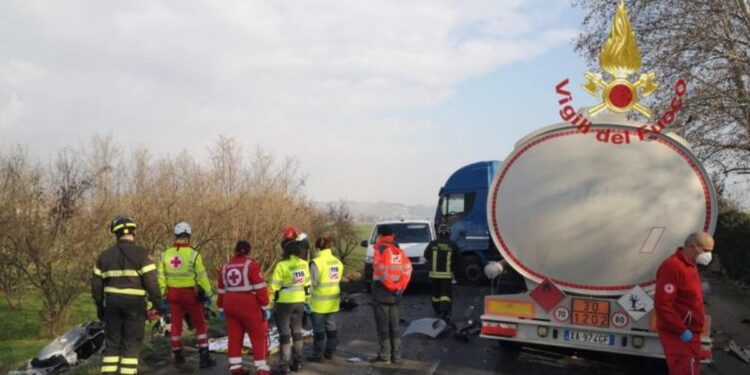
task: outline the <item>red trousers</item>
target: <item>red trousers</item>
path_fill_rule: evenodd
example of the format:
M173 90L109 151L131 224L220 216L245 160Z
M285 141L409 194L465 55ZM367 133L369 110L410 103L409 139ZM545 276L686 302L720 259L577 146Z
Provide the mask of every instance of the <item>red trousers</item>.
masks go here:
M194 325L197 333L196 340L199 348L208 348L208 341L207 328L202 304L197 300L197 296L194 288L174 288L170 287L167 291L167 299L170 305L171 325L171 346L172 350L177 350L182 348L181 336L183 324L183 320L186 312L189 314L191 321Z
M670 375L700 375L700 334L694 334L693 339L688 343L682 342L678 336L664 332L659 332L659 337L664 350Z
M228 337L228 356L229 368L232 373L240 373L242 369L242 363L241 352L245 333L248 333L251 342L255 368L259 371L271 371L266 360L268 348L268 324L263 318L263 313L254 294L247 292L227 292L223 298L223 308L227 325Z

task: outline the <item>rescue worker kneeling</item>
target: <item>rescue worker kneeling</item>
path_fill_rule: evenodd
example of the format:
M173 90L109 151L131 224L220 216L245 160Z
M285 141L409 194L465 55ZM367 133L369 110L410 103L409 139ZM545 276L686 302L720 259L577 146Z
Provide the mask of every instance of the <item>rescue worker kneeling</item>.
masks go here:
M271 313L267 286L262 274L260 265L248 256L251 250L251 245L246 241L238 241L234 250L234 255L229 262L220 271L218 279L218 301L219 311L223 313L226 320L228 336L228 361L231 374L247 374L242 367L242 351L244 336L246 331L250 337L256 375L270 375L270 368L266 361L268 346L268 321L271 317Z
M307 359L316 362L322 362L323 358L332 359L337 345L337 332L335 320L335 314L339 311L340 303L340 282L344 270L343 263L332 254L333 237L327 235L316 240L315 246L317 251L314 258L310 263L311 282L312 284L311 303L314 339L314 348L313 355Z
M281 245L283 250L282 259L275 265L270 285L270 292L273 296L274 304L274 317L279 331L281 347L281 367L279 372L288 373L290 369L298 372L301 368L303 349L302 326L303 314L310 309L308 302L310 293L310 279L308 262L299 257L303 249L302 241L306 241L306 235L291 227L285 230L284 237Z
M190 246L191 229L189 223L181 222L174 227L175 243L163 252L158 264L159 278L159 285L168 302L167 308L171 311L171 345L176 364L185 363L185 358L182 352L182 344L181 339L183 320L187 311L196 329L196 339L199 350L199 368L206 368L214 365L215 361L209 356L207 326L203 309L203 304L210 306L212 292L201 255ZM196 293L196 286L200 287L200 291Z

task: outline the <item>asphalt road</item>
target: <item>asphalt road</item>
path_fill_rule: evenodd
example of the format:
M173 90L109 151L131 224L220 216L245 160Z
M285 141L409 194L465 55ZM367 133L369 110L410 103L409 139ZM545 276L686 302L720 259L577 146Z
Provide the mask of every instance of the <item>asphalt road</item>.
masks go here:
M497 341L473 337L467 342L456 340L449 331L435 339L420 334L405 336L402 349L404 360L400 365L372 365L367 361L375 356L378 346L373 314L368 294L363 293L356 296L360 306L350 311L343 311L336 317L339 328L340 344L335 359L322 364L305 363L302 371L296 374L448 374L474 375L511 374L666 374L664 361L621 355L604 354L585 351L573 352L526 347L519 349L500 345ZM733 326L727 325L748 312L746 306L722 292L712 305L710 296L708 308L710 313L723 322L723 330L735 332L750 331L744 323ZM409 321L432 316L430 297L426 287L418 287L407 293L401 305L402 318ZM464 286L457 286L454 290L454 321L459 322L464 311L473 305L476 317L483 311L483 296L488 288ZM715 355L716 363L710 367L703 365L703 374L733 374L750 373L750 366L721 351L722 342L717 340ZM203 374L226 374L226 356L216 353L218 365L211 369L197 372ZM180 372L164 368L156 371L157 374L176 373ZM252 358L245 356L245 367L251 369ZM278 354L271 357L271 364L277 364ZM306 354L310 354L311 342L306 345ZM726 310L736 315L724 317ZM733 335L736 340L746 340L741 336ZM364 362L349 362L355 358ZM750 342L738 341L742 346Z

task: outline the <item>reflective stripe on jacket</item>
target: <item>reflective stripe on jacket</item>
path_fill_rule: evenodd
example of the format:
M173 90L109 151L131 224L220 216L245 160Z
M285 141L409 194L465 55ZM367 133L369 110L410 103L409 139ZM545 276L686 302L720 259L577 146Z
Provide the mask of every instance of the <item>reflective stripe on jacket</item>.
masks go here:
M270 292L273 296L274 302L281 303L303 303L308 301L309 297L311 283L308 262L292 254L289 259L283 260L277 263L274 269L270 283Z
M318 313L331 313L339 311L340 299L340 283L343 273L344 267L342 262L332 254L331 249L325 249L318 252L312 262L317 270L318 274L317 284L313 286L311 297L311 307L313 312Z
M411 262L406 254L397 246L393 242L394 236L383 236L374 244L373 269L373 281L381 284L385 290L393 293L402 292L405 290L411 278L412 268Z
M442 238L433 241L428 244L425 250L424 257L431 266L428 276L429 278L438 279L453 279L453 272L456 266L458 251L457 245L453 242L447 239Z
M148 301L161 307L161 297L157 281L156 267L149 257L147 250L135 244L131 241L123 240L100 254L93 268L91 283L93 297L96 304L103 305L107 295L135 296L139 297L148 296Z
M167 249L162 253L158 264L159 284L162 294L166 294L167 287L184 288L194 287L198 284L209 298L212 294L210 283L208 279L201 255L188 244L184 243L175 243L174 246Z
M262 309L266 309L270 308L268 294L267 285L262 275L260 267L255 261L246 256L234 256L227 264L223 266L219 273L218 284L218 306L223 309L224 295L228 293L245 293L251 298L255 298L258 304Z

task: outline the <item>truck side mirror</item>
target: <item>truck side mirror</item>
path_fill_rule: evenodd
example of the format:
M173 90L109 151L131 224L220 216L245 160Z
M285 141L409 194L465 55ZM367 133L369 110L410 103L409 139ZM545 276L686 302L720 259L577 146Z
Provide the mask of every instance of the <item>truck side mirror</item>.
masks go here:
M366 240L362 240L362 242L360 244L361 247L366 248L368 247L368 241Z

